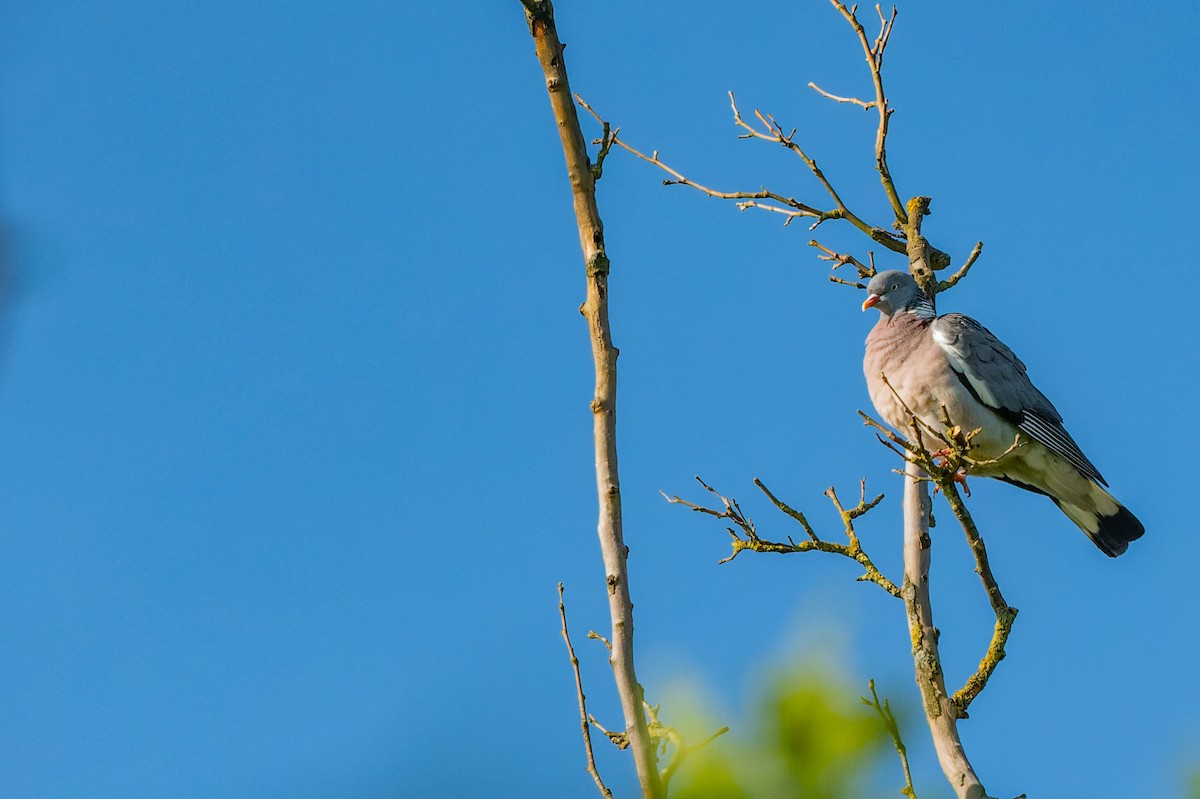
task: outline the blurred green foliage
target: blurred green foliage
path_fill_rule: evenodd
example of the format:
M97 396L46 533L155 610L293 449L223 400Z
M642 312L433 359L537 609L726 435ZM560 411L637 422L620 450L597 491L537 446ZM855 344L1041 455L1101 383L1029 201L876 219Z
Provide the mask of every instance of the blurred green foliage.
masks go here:
M880 792L870 787L881 769L887 769L887 779L895 788L881 795L898 795L904 784L899 762L886 728L877 713L859 699L866 691L846 684L825 667L811 665L775 673L763 683L752 718L704 748L691 753L669 786L672 799L860 799ZM694 699L669 702L672 717L683 721L678 725L688 741L701 740L716 726Z

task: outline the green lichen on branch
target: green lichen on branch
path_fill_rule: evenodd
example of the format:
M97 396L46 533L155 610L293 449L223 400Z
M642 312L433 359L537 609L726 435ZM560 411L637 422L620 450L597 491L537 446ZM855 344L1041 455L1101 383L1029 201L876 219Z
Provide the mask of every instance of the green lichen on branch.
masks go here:
M694 511L732 522L740 530L740 534L731 527L726 528L732 538L732 553L719 563L727 563L746 550L763 553L787 554L817 551L844 556L858 563L865 571L856 580L874 583L891 595L900 598L900 589L881 572L863 549L854 527L854 521L877 506L885 496L881 494L870 500L866 499L865 480L860 481L860 500L856 505L848 508L843 505L832 486L824 492L834 506L842 523L847 544L821 539L804 514L778 498L756 477L754 483L774 506L798 523L807 536L798 542L790 536L786 536L786 543L761 537L754 522L743 512L737 500L720 494L700 478L696 477L701 486L721 501L722 508L712 508L693 503L676 496L663 495L669 502L687 507Z
M996 460L980 461L971 457L972 440L980 430L965 430L953 422L945 408L941 409L940 428L923 422L905 406L910 419L910 440L902 438L863 412L859 412L865 423L877 429L880 441L906 460L920 467L943 495L963 530L976 565L974 571L978 574L995 617L995 622L990 642L977 668L950 700L956 716L967 719L969 705L981 693L1000 662L1006 655L1005 647L1019 610L1007 603L991 570L985 543L958 489L960 483L969 497L966 479L971 467L992 463ZM927 438L946 444L939 452L931 453L925 443ZM1018 436L1010 448L999 457L1004 457L1023 443ZM919 630L913 630L915 654L918 647ZM892 387L883 375L885 386Z

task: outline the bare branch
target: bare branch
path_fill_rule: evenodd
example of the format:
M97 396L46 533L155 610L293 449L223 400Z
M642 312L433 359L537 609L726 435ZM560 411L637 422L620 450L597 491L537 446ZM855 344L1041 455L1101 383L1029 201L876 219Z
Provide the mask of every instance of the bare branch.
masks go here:
M885 700L881 703L876 691L873 678L869 683L869 689L871 693L871 699L860 697L863 703L871 707L876 711L893 741L894 746L900 758L906 782L906 786L900 792L911 799L917 799L908 762L906 748L901 737L897 720L891 710L889 702Z
M865 414L859 412L866 423L881 431L892 442L903 448L902 457L925 473L945 497L964 531L976 564L975 571L979 575L996 619L989 645L976 670L949 700L958 718L967 718L969 705L982 691L1001 660L1005 658L1005 646L1019 610L1007 604L991 570L984 541L957 489L956 483L965 483L964 475L974 466L988 465L1003 458L1023 443L1019 435L1007 450L995 459L977 460L970 457L971 441L980 430L965 431L950 418L947 410L943 405L941 412L942 429L937 429L912 415L913 431L925 430L946 447L936 453L929 453L925 449L899 437ZM912 413L896 395L906 413Z
M578 660L569 637L563 595L564 591L563 584L558 582L559 607L561 622L561 634L565 642L576 683L582 735L585 747L587 764L586 769L593 778L600 793L608 799L613 799L613 794L603 781L596 767L590 732L589 718L586 709L586 702Z
M900 589L882 574L862 548L854 527L855 520L879 504L885 496L881 494L868 502L865 497L865 480L859 504L850 508L844 508L832 487L825 492L839 514L848 543L840 544L820 538L802 513L780 500L756 477L754 483L776 507L801 525L809 538L796 542L789 536L786 543L768 540L760 536L754 523L745 516L736 500L723 496L697 476L698 483L720 500L722 508L712 508L693 503L676 496L663 495L670 503L683 505L694 511L732 522L741 532L741 536L732 528L726 528L732 539L732 554L719 562L724 563L731 561L743 551L783 554L817 551L840 555L856 561L865 571L856 580L875 583L892 596L900 597Z
M948 278L939 282L937 288L938 293L943 292L954 286L966 275L980 255L983 247L983 243L978 241L964 264L954 273Z
M923 708L937 755L944 774L959 799L983 799L987 794L967 757L958 732L956 707L946 690L938 643L939 633L934 623L929 587L929 574L931 562L929 527L931 515L931 503L925 480L929 474L910 457L905 463L904 520L904 576L902 592L909 624L916 680L922 696ZM931 300L936 293L931 260L934 254L921 232L922 219L928 212L929 198L917 197L908 202L905 228L911 272ZM910 413L914 421L912 428L917 449L925 449L916 415ZM886 30L879 42L877 59L881 59L886 37Z
M820 541L815 532L803 514L786 503L780 500L756 477L753 482L777 508L796 521L801 525L810 539L814 541Z
M661 160L657 149L648 155L630 145L618 136L619 129L615 129L609 137L609 142L618 146L640 159L655 166L672 176L672 179L663 181L663 185L681 185L688 186L711 197L727 200L750 201L737 203L742 210L753 207L787 215L789 218L799 216L814 218L819 218L829 213L762 187L757 191L738 191L730 192L713 189L690 179ZM574 100L586 110L606 129L611 129L610 123L606 121L577 93ZM766 204L756 201L768 199L780 203L783 207Z
M619 130L614 131L608 123L604 122L602 126L602 133L601 138L593 143L600 145L595 161L591 164L591 169L594 181L599 181L603 173L603 163L610 152Z
M905 207L900 199L888 166L886 152L886 141L890 117L893 112L885 95L881 72L885 50L898 11L893 7L890 19L885 19L881 10L877 7L881 22L881 32L873 43L869 42L866 32L856 16L857 6L849 9L837 0L830 0L851 25L858 37L864 51L870 70L875 91L875 99L872 105L878 110L879 120L875 145L876 165L885 192L895 214L898 225L903 227L909 223Z
M866 110L876 107L876 102L872 101L868 102L856 97L843 97L827 92L812 82L808 82L808 86L823 96L840 103L847 103L856 105Z
M963 528L976 563L975 571L979 575L996 618L992 636L987 650L975 672L969 677L964 685L951 699L960 718L968 718L968 707L984 688L1000 662L1006 656L1005 647L1019 609L1007 605L991 571L984 542L970 515L955 488L953 480L944 480L938 484Z
M797 217L807 217L815 220L810 230L831 219L845 219L875 241L896 252L905 252L905 243L893 233L880 227L869 225L850 210L816 163L794 140L795 130L786 133L774 118L755 109L755 115L762 125L761 130L744 121L737 106L734 94L729 92L735 124L747 131L739 138L755 138L779 144L797 154L806 164L833 199L835 207L826 211L763 187L756 191L724 191L711 188L689 178L660 159L657 149L648 154L630 145L618 136L619 128L615 129L579 95L575 95L575 101L592 115L601 125L604 132L595 143L602 145L602 153L607 154L607 148L615 145L671 175L671 179L662 181L664 185L685 185L714 198L737 201L739 209L755 208L784 215L786 226ZM772 199L777 205L761 202Z
M732 90L729 94L735 124L746 131L742 138L754 138L778 144L793 152L802 159L833 200L837 207L819 217L813 227L829 219L845 219L871 238L896 252L905 252L905 243L888 231L865 222L848 208L837 191L814 160L794 141L795 129L788 134L771 115L764 115L756 108L755 115L764 128L758 129L744 120L737 106Z
M586 638L598 640L607 648L610 653L612 652L612 645L608 639L593 630L589 630Z
M1018 613L1017 609L1008 605L990 568L985 543L957 489L956 483L961 482L969 496L963 476L972 467L992 462L974 460L968 454L971 447L970 441L979 430L965 432L949 418L948 412L942 407L942 417L945 430L940 436L949 445L937 455L944 457L944 463L936 464L936 456L930 456L933 462L928 470L937 487L946 499L964 532L976 564L974 571L978 574L996 618L992 635L989 645L976 670L951 699L959 718L968 718L968 706L982 691L1001 660L1005 658L1005 646ZM1007 450L994 460L999 460L1022 444L1019 435Z
M594 188L601 169L591 163L570 88L564 57L564 46L558 37L551 0L523 0L536 54L543 73L566 164L585 269L586 298L581 309L587 321L595 374L594 393L590 406L592 416L597 493L599 504L597 531L604 564L612 632L610 663L624 716L625 733L631 747L643 799L664 799L664 792L643 709L643 692L635 671L633 607L627 571L628 547L624 544L616 440L616 396L617 350L613 343L608 308L610 265ZM600 148L604 155L616 140L616 133L610 130Z
M818 256L819 260L833 263L832 269L836 270L842 266L850 264L856 268L860 279L873 277L876 273L872 251L867 254L872 264L866 266L853 256L847 253L838 253L822 245L815 240L810 240L809 246L814 247L821 251L824 255Z
M589 723L598 729L619 749L623 750L629 747L630 743L629 737L626 732L615 731L611 731L602 726L593 716L589 714L588 719Z
M966 482L958 476L975 466L991 463L1002 458L1022 444L1019 434L1011 446L997 458L990 461L978 461L970 458L971 441L979 431L975 430L966 432L950 418L948 410L941 406L941 422L944 429L938 437L947 443L947 447L929 458L927 470L945 498L963 529L976 564L975 570L978 574L996 618L991 641L979 665L960 690L951 699L958 717L967 718L969 705L984 688L1001 660L1005 657L1005 646L1019 610L1007 604L991 570L984 541L957 490L956 482ZM944 463L937 463L939 456L944 459Z

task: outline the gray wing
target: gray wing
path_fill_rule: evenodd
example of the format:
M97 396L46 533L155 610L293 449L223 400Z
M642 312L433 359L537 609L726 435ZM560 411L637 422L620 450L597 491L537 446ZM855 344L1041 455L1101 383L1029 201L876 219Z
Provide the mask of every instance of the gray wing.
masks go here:
M931 326L933 339L945 353L959 379L978 401L991 408L1031 438L1067 460L1084 476L1102 485L1108 485L1062 425L1062 417L1053 405L1032 383L1027 375L1025 366L1009 348L975 320L960 314L947 314L936 319Z

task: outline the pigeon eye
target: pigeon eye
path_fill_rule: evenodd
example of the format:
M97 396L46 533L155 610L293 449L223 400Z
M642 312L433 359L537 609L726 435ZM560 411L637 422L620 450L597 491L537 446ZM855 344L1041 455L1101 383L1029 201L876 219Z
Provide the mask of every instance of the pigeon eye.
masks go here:
M888 290L895 290L898 288L898 284L894 283L890 286L890 289Z

